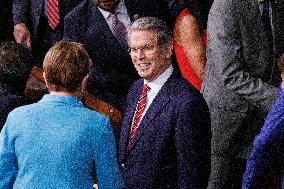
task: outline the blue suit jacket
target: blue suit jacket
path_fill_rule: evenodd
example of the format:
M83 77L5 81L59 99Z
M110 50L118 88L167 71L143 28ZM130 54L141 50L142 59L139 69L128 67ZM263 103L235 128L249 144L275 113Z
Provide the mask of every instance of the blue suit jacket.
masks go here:
M143 86L143 78L134 83L129 92L127 102L127 108L123 116L119 146L119 160L121 164L122 173L127 188L172 188L190 188L194 189L207 187L210 170L210 140L211 136L210 129L210 119L207 106L200 93L186 82L179 74L174 72L161 89L153 101L142 120L133 141L131 149L127 151L128 138L135 106Z
M281 88L279 91L278 97L271 110L259 135L255 138L254 145L252 152L247 162L246 171L243 178L243 188L248 189L258 189L265 188L265 182L268 175L271 169L278 169L282 167L282 171L281 184L284 189L284 171L283 173L284 160L283 155L284 157L284 93Z
M114 137L112 133L112 128L107 117L99 113L85 108L74 96L64 96L46 95L37 103L21 107L12 111L9 115L0 135L0 189L44 188L63 189L91 189L93 184L93 178L96 173L98 184L100 189L115 189L123 188L123 183L117 162Z

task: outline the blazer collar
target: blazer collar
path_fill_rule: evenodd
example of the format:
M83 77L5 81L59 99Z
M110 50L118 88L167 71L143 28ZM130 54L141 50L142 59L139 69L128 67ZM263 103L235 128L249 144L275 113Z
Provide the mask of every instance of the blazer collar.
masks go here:
M65 105L76 106L80 107L81 106L83 107L82 103L74 96L60 96L48 94L44 95L42 99L38 102L41 103L54 103L61 104Z

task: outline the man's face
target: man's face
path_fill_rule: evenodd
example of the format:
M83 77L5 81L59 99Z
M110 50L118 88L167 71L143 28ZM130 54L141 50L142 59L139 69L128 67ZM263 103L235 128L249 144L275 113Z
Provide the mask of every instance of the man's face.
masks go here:
M147 81L150 82L154 80L162 74L170 65L170 59L172 51L171 45L166 45L162 46L157 44L157 35L152 31L138 30L132 32L129 39L130 53L132 60L133 64L139 75Z
M104 10L109 12L113 12L116 8L120 1L121 0L93 0L96 6Z

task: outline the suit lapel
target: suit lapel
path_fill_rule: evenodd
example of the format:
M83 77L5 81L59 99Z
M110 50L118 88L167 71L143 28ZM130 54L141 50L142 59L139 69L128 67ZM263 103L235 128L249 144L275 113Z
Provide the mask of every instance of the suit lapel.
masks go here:
M86 19L90 19L89 24L91 26L90 35L91 36L94 38L98 39L98 37L101 39L109 41L103 43L115 45L111 47L114 48L122 48L119 43L115 36L113 34L107 23L102 14L99 10L93 3L92 1L89 1L89 6L91 6L91 16L88 18ZM94 36L94 34L98 35L98 33L101 37L97 36ZM105 36L103 37L101 36Z
M140 138L143 134L149 127L153 121L153 120L158 113L163 109L170 100L170 95L169 90L171 87L173 74L164 85L158 93L156 97L155 97L147 111L144 116L135 135L132 140L131 143L129 151L135 146Z
M143 118L135 135L131 141L131 143L129 151L135 146L140 138L143 134L146 129L150 127L148 127L151 122L154 118L164 107L169 101L169 97L168 99L167 96L163 94L159 94L159 96L156 96L156 97L153 101Z

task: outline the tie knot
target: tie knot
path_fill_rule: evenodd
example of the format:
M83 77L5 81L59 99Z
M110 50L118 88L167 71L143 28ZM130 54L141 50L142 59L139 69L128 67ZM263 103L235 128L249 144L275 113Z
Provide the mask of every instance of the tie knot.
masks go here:
M145 94L150 90L150 88L148 84L144 84L143 88L142 93Z
M109 18L113 20L117 20L118 18L117 19L118 12L114 12L109 14Z

